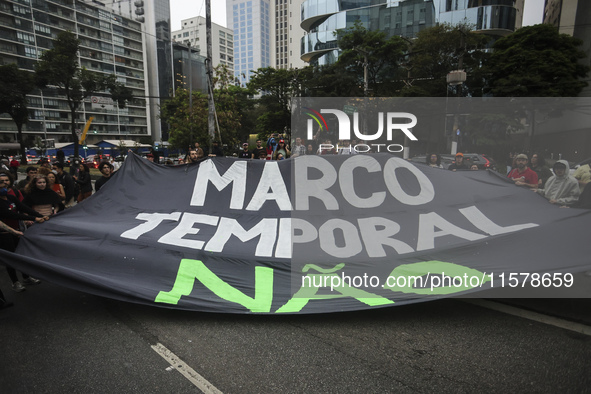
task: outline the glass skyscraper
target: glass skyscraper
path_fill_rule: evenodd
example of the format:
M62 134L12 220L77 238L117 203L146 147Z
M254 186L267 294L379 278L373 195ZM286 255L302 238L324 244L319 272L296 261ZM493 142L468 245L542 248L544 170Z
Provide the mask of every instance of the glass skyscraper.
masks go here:
M253 71L259 68L267 67L271 66L271 5L269 0L227 0L226 5L226 11L228 28L232 29L234 33L234 77L242 85L249 81Z
M352 0L306 0L301 7L301 26L307 32L301 40L301 58L308 63L320 65L334 63L338 57L339 53L335 31L351 27L359 19L368 30L383 31L390 36L415 37L419 31L433 26L437 23L449 23L453 25L465 23L477 31L496 36L507 35L515 30L518 5L524 2L515 0Z

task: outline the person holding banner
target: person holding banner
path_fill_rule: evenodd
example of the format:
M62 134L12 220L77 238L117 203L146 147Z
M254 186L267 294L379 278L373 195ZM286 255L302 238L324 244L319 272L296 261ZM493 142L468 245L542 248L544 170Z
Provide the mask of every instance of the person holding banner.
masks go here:
M8 195L9 175L4 173L0 173L0 218L8 228L3 227L0 231L0 248L12 252L14 252L18 243L18 237L23 234L19 229L20 221L28 221L41 223L50 218L35 211L19 201L17 197ZM17 273L14 268L7 266L7 271L12 283L12 289L17 292L25 291L23 284L37 284L41 281L22 273L23 283L18 280Z
M25 189L25 196L23 203L46 217L48 217L59 211L62 204L60 196L53 190L49 186L49 181L47 175L38 175L32 179Z
M548 199L550 203L565 206L571 206L578 202L580 192L578 181L573 176L569 175L569 166L567 160L558 160L553 167L554 175L548 179L544 188L537 189L537 193Z
M536 189L538 188L538 176L535 171L527 167L528 160L528 156L522 153L515 157L515 166L517 167L512 169L507 176L509 178L513 180L517 186L523 186Z
M441 158L439 154L433 153L431 154L426 156L426 164L434 168L444 168L441 164Z
M465 162L464 163L464 158L463 153L458 152L455 157L455 161L448 167L448 170L452 171L463 170L469 170L469 168Z

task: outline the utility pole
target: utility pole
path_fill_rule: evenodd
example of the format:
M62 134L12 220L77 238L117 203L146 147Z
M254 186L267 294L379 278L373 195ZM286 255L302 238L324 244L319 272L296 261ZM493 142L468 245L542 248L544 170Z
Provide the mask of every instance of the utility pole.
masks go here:
M190 150L194 142L193 137L193 120L192 87L192 51L190 41L187 41L188 48L189 66L189 104L189 116L190 138L189 145L188 149Z
M213 84L212 48L212 41L211 32L212 28L211 23L211 0L206 0L206 38L207 50L206 71L208 78L208 131L210 138L209 152L212 153L212 143L215 138L214 115Z
M460 108L459 102L462 95L461 92L463 83L466 81L466 72L462 69L463 65L463 58L465 51L465 33L462 28L459 29L460 35L460 43L461 53L458 62L458 69L447 74L447 84L457 86L457 96L456 98L457 102L451 139L451 154L455 155L457 152L459 132L459 116L458 112Z

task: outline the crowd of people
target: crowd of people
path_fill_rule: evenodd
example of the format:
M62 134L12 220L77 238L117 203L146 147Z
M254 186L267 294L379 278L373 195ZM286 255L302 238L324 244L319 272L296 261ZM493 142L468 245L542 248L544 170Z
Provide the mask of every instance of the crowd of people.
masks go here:
M27 228L35 223L42 223L48 220L55 214L87 199L93 193L89 166L76 160L71 164L69 172L64 171L64 166L62 162L57 161L53 163L43 162L39 167L33 166L26 167L25 178L15 183L18 172L4 169L0 169L0 248L12 252L16 250L20 237ZM7 266L7 272L12 284L12 289L16 292L26 291L26 286L39 284L40 280L20 272L21 280L18 273L13 267ZM95 183L95 191L99 190L110 178L114 168L110 162L106 161L101 163L98 168L102 176ZM0 288L0 308L10 306Z

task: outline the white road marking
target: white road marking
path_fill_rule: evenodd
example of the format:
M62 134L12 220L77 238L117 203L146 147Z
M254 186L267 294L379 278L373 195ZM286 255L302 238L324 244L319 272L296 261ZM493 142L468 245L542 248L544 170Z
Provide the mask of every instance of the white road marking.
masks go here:
M153 350L157 352L162 357L175 369L188 379L190 382L205 394L221 394L223 393L219 390L203 377L162 344L159 343L151 346Z
M591 336L591 326L586 325L554 317L531 311L526 310L496 302L479 299L472 299L470 300L462 300L465 302L482 307L531 320L554 326L583 334Z

